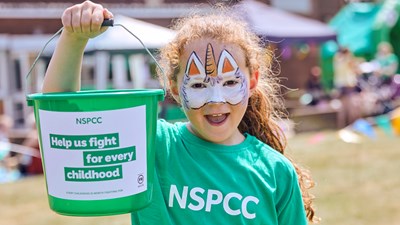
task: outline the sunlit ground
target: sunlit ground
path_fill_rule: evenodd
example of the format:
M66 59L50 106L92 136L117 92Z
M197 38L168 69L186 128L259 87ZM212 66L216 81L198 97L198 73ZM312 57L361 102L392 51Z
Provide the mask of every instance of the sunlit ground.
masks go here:
M400 136L389 136L379 129L375 129L377 136L374 140L363 135L358 136L360 143L356 144L346 143L341 140L337 132L330 131L298 135L289 142L291 154L304 166L311 170L316 183L313 193L316 197L315 202L317 213L322 219L320 224L333 225L368 225L377 224L394 225L400 223L399 203L400 195Z

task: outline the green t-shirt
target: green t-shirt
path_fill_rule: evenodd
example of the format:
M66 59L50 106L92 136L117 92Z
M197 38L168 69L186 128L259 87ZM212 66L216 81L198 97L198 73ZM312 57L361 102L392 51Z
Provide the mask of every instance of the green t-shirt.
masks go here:
M173 124L160 120L158 124L156 146L156 166L155 183L152 203L146 208L132 214L132 224L139 225L188 225L205 224L234 225L245 224L274 225L278 224L287 225L302 225L307 223L300 190L295 170L290 162L281 154L249 134L245 134L245 140L238 145L228 146L211 143L201 139L190 132L184 123Z

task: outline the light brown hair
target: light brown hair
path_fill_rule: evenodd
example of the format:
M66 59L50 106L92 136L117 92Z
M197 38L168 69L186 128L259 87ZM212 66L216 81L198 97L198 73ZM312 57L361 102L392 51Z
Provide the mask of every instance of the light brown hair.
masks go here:
M248 133L274 148L277 151L283 154L286 147L286 138L278 124L279 119L281 118L284 107L280 92L281 86L277 77L271 70L273 58L272 52L263 46L260 39L250 28L246 23L238 17L234 16L235 12L225 8L218 8L205 15L196 14L177 20L173 29L177 30L177 34L173 41L160 50L160 62L165 74L171 82L176 82L178 73L181 68L179 68L180 57L186 45L192 41L205 38L211 38L226 43L237 45L243 49L246 57L246 63L252 75L257 70L259 74L259 81L256 89L250 98L246 112L239 126L239 130L243 133ZM308 220L315 221L314 210L312 205L313 197L307 190L313 186L313 182L308 171L303 169L292 160L290 159L295 168L297 173ZM160 80L164 76L160 74Z

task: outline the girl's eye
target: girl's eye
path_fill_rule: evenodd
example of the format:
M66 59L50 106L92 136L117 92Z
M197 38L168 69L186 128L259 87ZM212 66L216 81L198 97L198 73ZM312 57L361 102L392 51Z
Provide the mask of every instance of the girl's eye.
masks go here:
M205 88L206 86L202 83L195 83L190 86L195 89Z
M224 85L225 86L229 86L227 87L232 86L233 86L237 84L238 82L235 80L229 80L225 82Z

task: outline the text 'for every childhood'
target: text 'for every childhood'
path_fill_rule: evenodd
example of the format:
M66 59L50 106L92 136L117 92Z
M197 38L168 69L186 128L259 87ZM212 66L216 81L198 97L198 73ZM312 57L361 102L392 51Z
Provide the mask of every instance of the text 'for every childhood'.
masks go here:
M84 167L64 167L65 179L67 181L96 181L122 179L123 177L121 163L124 163L136 160L136 151L135 146L109 150L104 150L106 149L119 147L119 137L118 133L109 133L111 134L89 135L64 135L50 134L50 144L52 149L67 150L90 150L82 152L82 158Z

